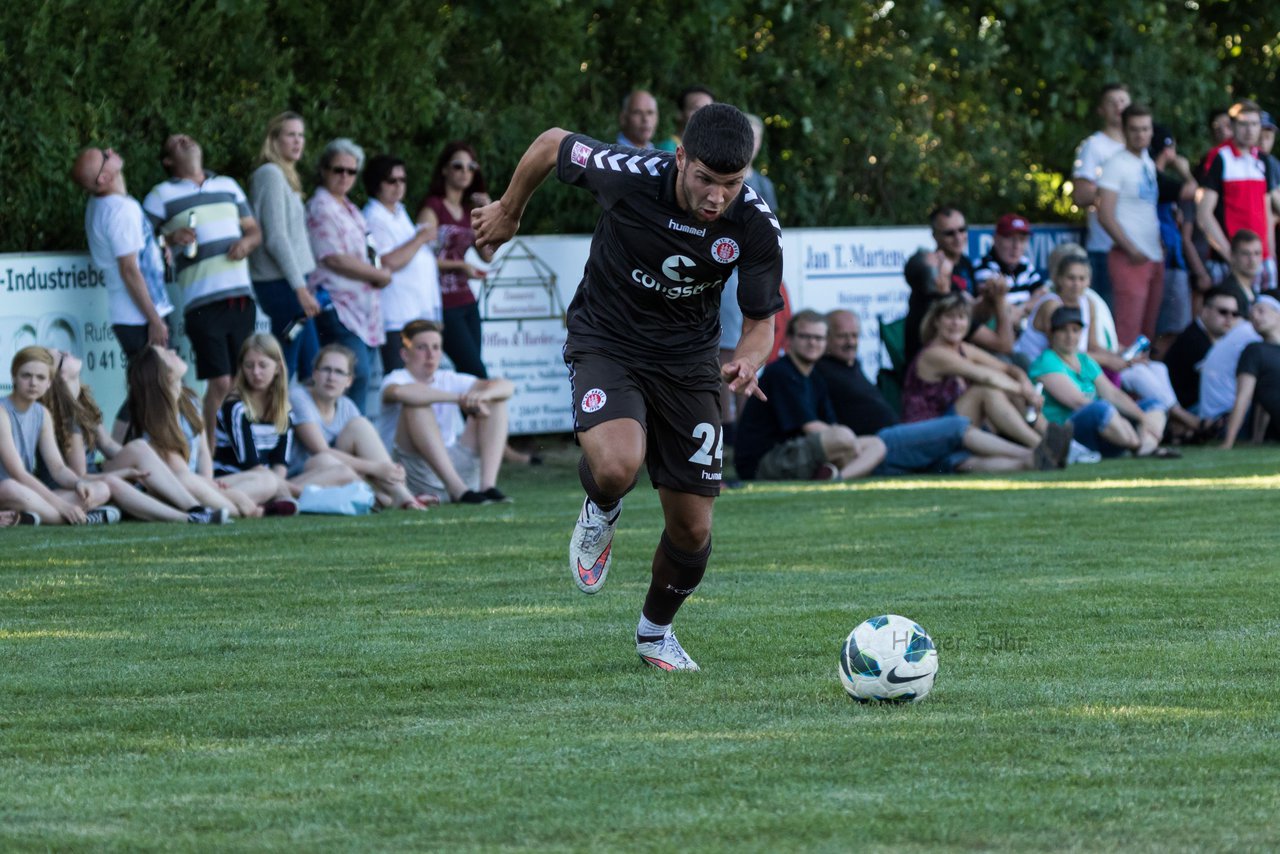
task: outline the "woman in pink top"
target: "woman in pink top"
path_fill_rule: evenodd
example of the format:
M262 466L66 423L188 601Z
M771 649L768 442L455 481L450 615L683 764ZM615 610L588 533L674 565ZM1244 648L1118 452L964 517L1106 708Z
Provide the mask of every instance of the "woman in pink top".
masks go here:
M481 355L481 322L477 301L468 283L468 279L484 279L485 271L465 261L467 252L476 242L470 219L472 209L489 204L491 200L474 149L465 141L454 141L447 144L436 164L427 195L418 212L418 222L430 228L439 227L437 255L443 312L443 349L457 371L486 379L487 373ZM492 259L492 250L476 250L485 263Z
M361 412L365 413L372 362L385 339L378 290L390 284L391 274L378 264L376 252L370 252L366 223L360 210L347 196L363 164L364 151L347 138L330 141L321 155L319 167L320 184L307 204L307 228L317 267L308 279L308 286L323 309L316 321L321 345L340 344L352 350L356 357L355 377L348 394Z

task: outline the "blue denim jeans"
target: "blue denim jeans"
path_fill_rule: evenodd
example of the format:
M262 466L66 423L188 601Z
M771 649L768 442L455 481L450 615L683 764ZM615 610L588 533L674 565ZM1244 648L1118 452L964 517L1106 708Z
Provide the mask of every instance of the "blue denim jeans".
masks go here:
M1073 425L1073 439L1083 445L1107 458L1119 456L1128 450L1102 438L1101 433L1119 413L1115 406L1107 401L1098 399L1076 410L1068 420ZM1138 405L1144 412L1159 408L1159 402L1152 398L1145 398L1138 401Z
M280 343L290 379L296 377L305 382L312 374L313 362L320 346L314 320L306 319L298 336L290 341L285 332L295 319L303 316L304 312L293 289L285 279L252 282L259 307L270 319L272 333Z
M330 307L315 318L320 345L339 344L348 348L355 354L355 364L352 384L346 393L354 402L362 415L366 413L369 381L372 370L373 359L378 358L378 349L367 344L358 336L346 328L339 319L336 310Z
M886 457L872 474L881 476L915 473L951 473L971 455L964 447L964 436L971 423L965 416L952 415L885 428L877 433L886 446Z

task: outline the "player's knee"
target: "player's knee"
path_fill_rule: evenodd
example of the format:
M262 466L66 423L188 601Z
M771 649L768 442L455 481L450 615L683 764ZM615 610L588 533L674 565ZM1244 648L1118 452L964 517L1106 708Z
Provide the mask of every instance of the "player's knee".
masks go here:
M612 458L604 460L591 462L590 467L591 474L600 491L605 494L621 496L630 491L637 479L639 466L638 462L617 458Z

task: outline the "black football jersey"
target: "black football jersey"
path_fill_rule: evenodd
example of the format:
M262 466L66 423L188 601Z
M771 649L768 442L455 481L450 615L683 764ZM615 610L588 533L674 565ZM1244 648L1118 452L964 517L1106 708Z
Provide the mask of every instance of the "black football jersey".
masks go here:
M783 267L780 229L775 215L755 191L744 185L738 197L715 222L704 223L679 207L676 194L677 169L674 153L614 146L577 134L564 138L558 153L557 176L561 181L590 190L603 209L595 230L583 278L567 311L568 352L600 352L624 362L683 364L717 358L720 337L719 310L722 289L732 270L739 270L738 301L745 318L765 319L783 308L780 286Z

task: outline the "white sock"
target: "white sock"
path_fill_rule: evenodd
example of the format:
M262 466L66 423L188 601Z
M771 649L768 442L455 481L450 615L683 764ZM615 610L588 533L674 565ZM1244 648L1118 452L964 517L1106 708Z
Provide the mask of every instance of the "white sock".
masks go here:
M644 638L664 637L671 631L671 624L663 625L658 625L649 621L642 613L637 630L637 637Z

